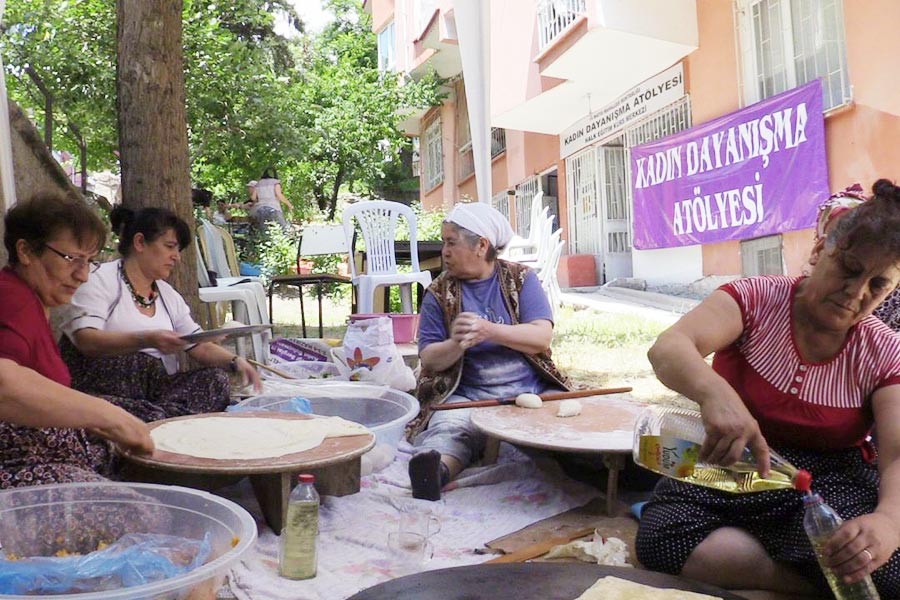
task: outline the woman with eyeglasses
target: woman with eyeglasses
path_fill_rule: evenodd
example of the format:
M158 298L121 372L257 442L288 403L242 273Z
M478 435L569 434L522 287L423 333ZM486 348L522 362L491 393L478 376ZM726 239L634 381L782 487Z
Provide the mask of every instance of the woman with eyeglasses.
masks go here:
M113 455L103 437L132 452L152 453L153 443L146 425L119 407L70 388L70 374L55 342L49 321L49 309L68 303L77 289L88 280L91 263L106 239L106 229L99 217L82 201L53 195L39 195L14 207L5 215L4 243L10 262L0 273L0 489L40 484L101 480L111 473Z
M246 360L212 342L189 344L180 337L201 331L183 297L166 281L192 239L188 225L169 210L150 207L135 211L118 205L110 215L112 227L120 235L118 249L122 258L102 265L91 278L74 296L63 324L62 354L72 373L73 388L105 398L147 422L178 416L221 411L229 404L230 384L226 371L240 374L259 390L261 385L258 373ZM177 354L183 350L205 367L179 373Z

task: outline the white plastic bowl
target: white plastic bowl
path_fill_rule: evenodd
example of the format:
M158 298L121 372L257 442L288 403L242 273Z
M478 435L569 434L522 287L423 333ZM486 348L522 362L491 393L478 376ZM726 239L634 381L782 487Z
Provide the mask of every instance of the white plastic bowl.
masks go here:
M21 557L36 556L34 548L44 546L40 555L50 556L61 550L80 553L96 549L100 541L108 541L117 514L127 530L114 532L114 537L130 533L152 533L172 535L199 540L208 534L212 552L210 561L192 571L164 580L126 588L70 594L34 595L0 595L2 599L32 599L36 597L64 600L133 600L149 598L156 600L212 600L223 583L230 566L252 547L257 537L256 524L251 515L237 504L206 492L174 486L112 482L91 482L26 487L0 492L0 540L3 554ZM41 537L44 543L38 543L35 537L55 530L55 535Z
M361 424L371 429L376 438L376 446L363 457L363 473L380 470L393 460L398 445L404 435L405 427L419 412L419 401L409 394L388 387L362 382L344 382L334 381L296 382L281 380L277 394L268 394L248 398L237 405L242 409L253 409L291 412L291 397L302 397L309 400L313 414L325 416L338 416Z

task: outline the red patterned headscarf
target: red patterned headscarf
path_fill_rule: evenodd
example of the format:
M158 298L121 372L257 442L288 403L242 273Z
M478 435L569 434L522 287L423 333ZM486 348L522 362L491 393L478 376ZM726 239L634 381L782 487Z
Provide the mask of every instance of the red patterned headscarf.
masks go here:
M825 232L829 224L833 222L839 216L851 210L868 199L860 183L855 183L843 190L832 195L823 203L818 208L818 215L815 239L815 243L825 236Z

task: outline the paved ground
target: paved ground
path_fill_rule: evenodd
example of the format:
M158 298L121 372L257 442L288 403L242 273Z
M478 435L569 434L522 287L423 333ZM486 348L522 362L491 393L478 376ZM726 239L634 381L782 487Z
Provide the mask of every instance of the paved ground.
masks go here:
M698 300L683 297L617 287L596 287L594 288L577 288L563 291L562 298L563 303L578 306L583 306L606 312L638 315L665 323L673 323L699 303Z

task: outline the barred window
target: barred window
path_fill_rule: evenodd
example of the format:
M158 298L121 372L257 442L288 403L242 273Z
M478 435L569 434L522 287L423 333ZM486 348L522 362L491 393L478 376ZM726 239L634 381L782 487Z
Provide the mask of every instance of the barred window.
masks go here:
M851 101L851 90L847 69L842 0L740 0L738 8L743 74L744 100L749 104L780 93L821 77L823 81L823 104L825 111Z
M424 133L424 152L423 159L424 163L425 189L430 189L442 183L444 178L443 167L442 130L440 117L436 117L426 125Z

